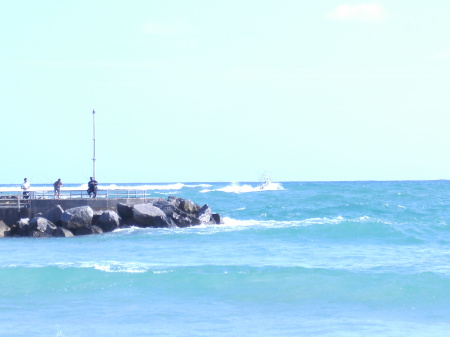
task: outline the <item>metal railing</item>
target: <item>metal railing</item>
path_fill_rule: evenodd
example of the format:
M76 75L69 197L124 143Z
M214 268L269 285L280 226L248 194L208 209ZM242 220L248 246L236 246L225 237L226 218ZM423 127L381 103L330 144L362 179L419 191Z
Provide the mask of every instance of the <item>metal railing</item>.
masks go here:
M0 192L0 208L15 207L19 207L17 208L24 207L26 202L27 205L29 203L28 199L23 199L22 194L8 192L7 194L4 192Z
M61 190L59 197L55 195L54 191L48 190L27 191L28 195L21 191L0 191L0 208L11 207L16 207L20 208L30 205L31 201L37 199L86 199L91 197L86 190ZM151 191L145 190L126 190L122 189L112 190L101 190L97 190L96 198L103 199L117 199L140 198L151 198Z
M30 199L32 196L32 192L30 191L25 193L21 192L7 192L3 191L1 192L0 193L0 208L6 208L15 207L19 208L24 207L30 204Z

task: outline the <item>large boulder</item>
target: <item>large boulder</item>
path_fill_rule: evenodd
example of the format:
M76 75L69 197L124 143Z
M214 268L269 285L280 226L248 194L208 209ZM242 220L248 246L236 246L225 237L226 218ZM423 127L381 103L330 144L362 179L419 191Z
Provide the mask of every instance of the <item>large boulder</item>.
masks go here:
M172 214L178 211L178 209L172 204L168 202L163 200L164 201L160 201L152 203L152 205L158 208L163 211L166 216L172 217Z
M3 237L10 236L11 232L11 228L5 224L1 219L0 221L0 237Z
M93 210L93 215L92 224L95 224L103 213L105 211L99 210Z
M64 227L68 229L74 229L91 226L94 213L92 209L88 206L80 206L82 207L77 207L69 209L64 212L61 217L61 221Z
M173 220L177 227L187 227L200 224L200 220L191 214L189 214L182 209L176 207L177 204L180 205L181 203L173 203L169 201L160 201L152 204L162 210L169 218Z
M171 218L167 217L165 213L159 208L151 204L136 204L133 208L133 220L139 225L145 227L177 227L173 220Z
M129 204L119 203L117 205L117 210L119 215L123 220L128 219L132 219L133 217L133 205Z
M42 217L35 217L29 221L28 231L29 235L36 236L34 237L48 236L52 236L53 232L56 230L57 226L47 219ZM39 232L41 233L34 234L34 232Z
M220 214L216 213L212 213L211 218L212 222L213 220L215 224L222 224L224 223L222 217L221 218Z
M101 214L101 215L96 223L97 226L101 228L103 232L109 232L114 230L120 226L120 220L119 216L116 212L112 211L106 211Z
M199 219L202 224L209 224L213 222L212 220L211 222L212 211L208 205L206 203L197 213L197 218Z
M75 231L76 233L76 235L87 235L98 234L102 234L103 232L101 228L95 225L91 226L89 226L77 228Z
M197 217L190 215L187 216L178 216L178 218L176 220L177 226L180 227L188 227L197 225L201 224L201 223Z
M177 208L182 211L188 214L194 215L200 210L200 206L188 199L184 199L172 196L171 196L169 197L168 198L168 202L172 204Z
M179 206L181 202L184 199L174 196L169 196L167 201L172 204L176 207L179 208Z
M44 212L42 216L50 221L54 224L56 225L60 225L61 221L62 213L63 215L64 211L60 205L57 205Z
M53 237L73 237L74 235L71 231L63 227L57 227L53 234Z
M190 214L195 214L200 210L200 206L188 199L183 199L181 203L180 204L180 209Z

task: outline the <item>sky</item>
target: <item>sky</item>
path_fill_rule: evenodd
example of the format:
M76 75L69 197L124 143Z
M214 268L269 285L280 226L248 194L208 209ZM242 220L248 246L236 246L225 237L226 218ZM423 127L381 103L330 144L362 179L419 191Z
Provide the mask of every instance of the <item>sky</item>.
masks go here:
M436 0L432 2L397 0L369 2L363 1L240 0L214 1L208 0L50 1L0 1L1 52L0 57L0 113L2 146L0 184L20 184L25 176L33 183L52 183L59 178L68 183L86 183L93 171L93 108L96 112L96 179L100 182L234 182L257 181L265 171L276 181L411 180L450 179L450 131L450 37L450 1Z

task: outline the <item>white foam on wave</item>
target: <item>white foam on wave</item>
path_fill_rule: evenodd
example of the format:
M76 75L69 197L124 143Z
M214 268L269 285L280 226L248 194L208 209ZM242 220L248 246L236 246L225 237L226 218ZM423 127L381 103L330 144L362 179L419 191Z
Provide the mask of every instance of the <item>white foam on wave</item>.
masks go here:
M235 219L228 217L224 217L223 220L223 224L218 226L238 227L245 227L250 226L259 225L265 221L253 220L241 220Z
M154 274L162 274L173 273L173 270L157 269L153 269L154 266L143 264L139 264L134 262L132 263L107 262L101 264L95 263L90 266L88 265L84 267L93 268L104 272L113 273L142 273L151 272Z
M243 229L257 226L265 228L278 228L283 227L302 226L309 225L303 220L286 221L266 220L256 220L252 219L248 220L240 220L227 217L224 217L223 220L224 223L220 225L212 225L218 228L226 227L233 229Z
M169 195L169 196L178 194L180 192L176 191L170 191L168 192L155 192L155 194L164 195Z
M20 192L21 190L21 188L19 187L1 187L0 190L0 192Z
M193 185L185 185L185 186L190 188L203 187L210 187L213 185L209 184L197 184Z
M214 191L218 191L228 193L237 193L235 194L254 192L272 191L279 190L284 190L284 189L280 183L272 183L274 182L270 183L266 186L253 186L246 184L242 185L234 183L225 187L213 190L207 189L200 191L200 193L205 193Z
M225 231L244 230L250 228L260 227L261 228L277 228L300 227L304 227L323 224L338 224L347 221L352 221L339 216L331 218L312 218L301 220L284 221L272 220L258 220L252 219L244 220L240 220L229 217L222 217L223 224L204 224L183 228L147 228L135 227L116 229L113 233L129 235L128 234L136 234L140 232L146 235L165 235L182 234L182 235L194 233L200 235L211 235L216 233ZM352 220L355 221L367 221L365 218L364 219Z
M52 265L62 269L69 268L80 268L93 269L109 273L133 273L131 274L151 272L155 274L161 274L172 273L174 270L166 270L163 266L156 264L133 262L104 261L89 261L91 262L67 263L56 263Z
M105 185L99 184L99 189L104 190L179 190L184 187L188 187L187 185L180 183L176 183L172 184L168 184L156 185L151 184L133 185L121 185L113 184ZM71 187L67 189L83 190L88 188L87 184L83 184L77 187Z
M221 225L212 225L219 227L223 226L228 227L242 228L255 226L279 228L286 227L304 227L318 225L337 225L345 222L356 223L383 223L388 225L392 224L386 220L374 218L367 215L355 218L345 218L339 215L334 217L312 218L305 219L301 220L281 221L275 220L239 220L228 217L223 218L224 223Z
M212 225L219 228L222 227L237 228L235 229L258 226L268 228L300 227L304 227L323 224L339 224L346 221L354 221L358 222L367 221L369 217L363 217L356 219L346 219L341 216L337 216L330 218L326 217L320 218L311 218L300 220L285 221L269 220L239 220L227 217L223 218L224 223L221 225Z
M113 261L106 261L104 262L85 262L80 265L81 268L91 268L105 272L118 273L116 272L125 273L143 273L147 272L149 267L134 263L125 263Z
M33 268L37 268L56 267L60 269L73 268L80 268L93 269L105 272L138 273L144 273L148 271L151 267L156 267L150 265L133 262L102 261L95 262L91 261L89 262L61 262L37 264L33 263L27 264L29 263L21 264L8 265L5 267L12 268L22 267Z
M148 184L140 185L128 185L120 186L115 184L105 185L99 185L99 188L106 190L177 190L181 189L186 186L187 185L185 185L181 183L173 183L175 184L159 185Z
M119 185L115 184L103 185L99 184L99 188L105 190L180 190L184 188L210 187L212 185L206 184L202 184L194 185L179 183L172 183L170 184L153 184L131 185ZM82 188L87 188L87 184L80 187Z

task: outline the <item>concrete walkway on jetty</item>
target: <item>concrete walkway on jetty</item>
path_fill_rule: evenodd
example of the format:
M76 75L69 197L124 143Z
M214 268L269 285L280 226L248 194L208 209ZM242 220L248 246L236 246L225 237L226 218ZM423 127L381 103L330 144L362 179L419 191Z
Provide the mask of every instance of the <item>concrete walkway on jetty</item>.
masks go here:
M30 191L29 197L25 200L22 192L0 192L0 217L5 223L10 224L14 223L23 218L32 218L39 213L43 213L54 206L59 205L64 209L68 209L83 206L90 206L94 211L107 210L116 210L117 203L132 204L138 204L150 202L160 198L149 197L148 191L140 190L110 190L98 191L97 198L90 198L86 191L76 190L63 190L59 199L55 199L53 191Z

